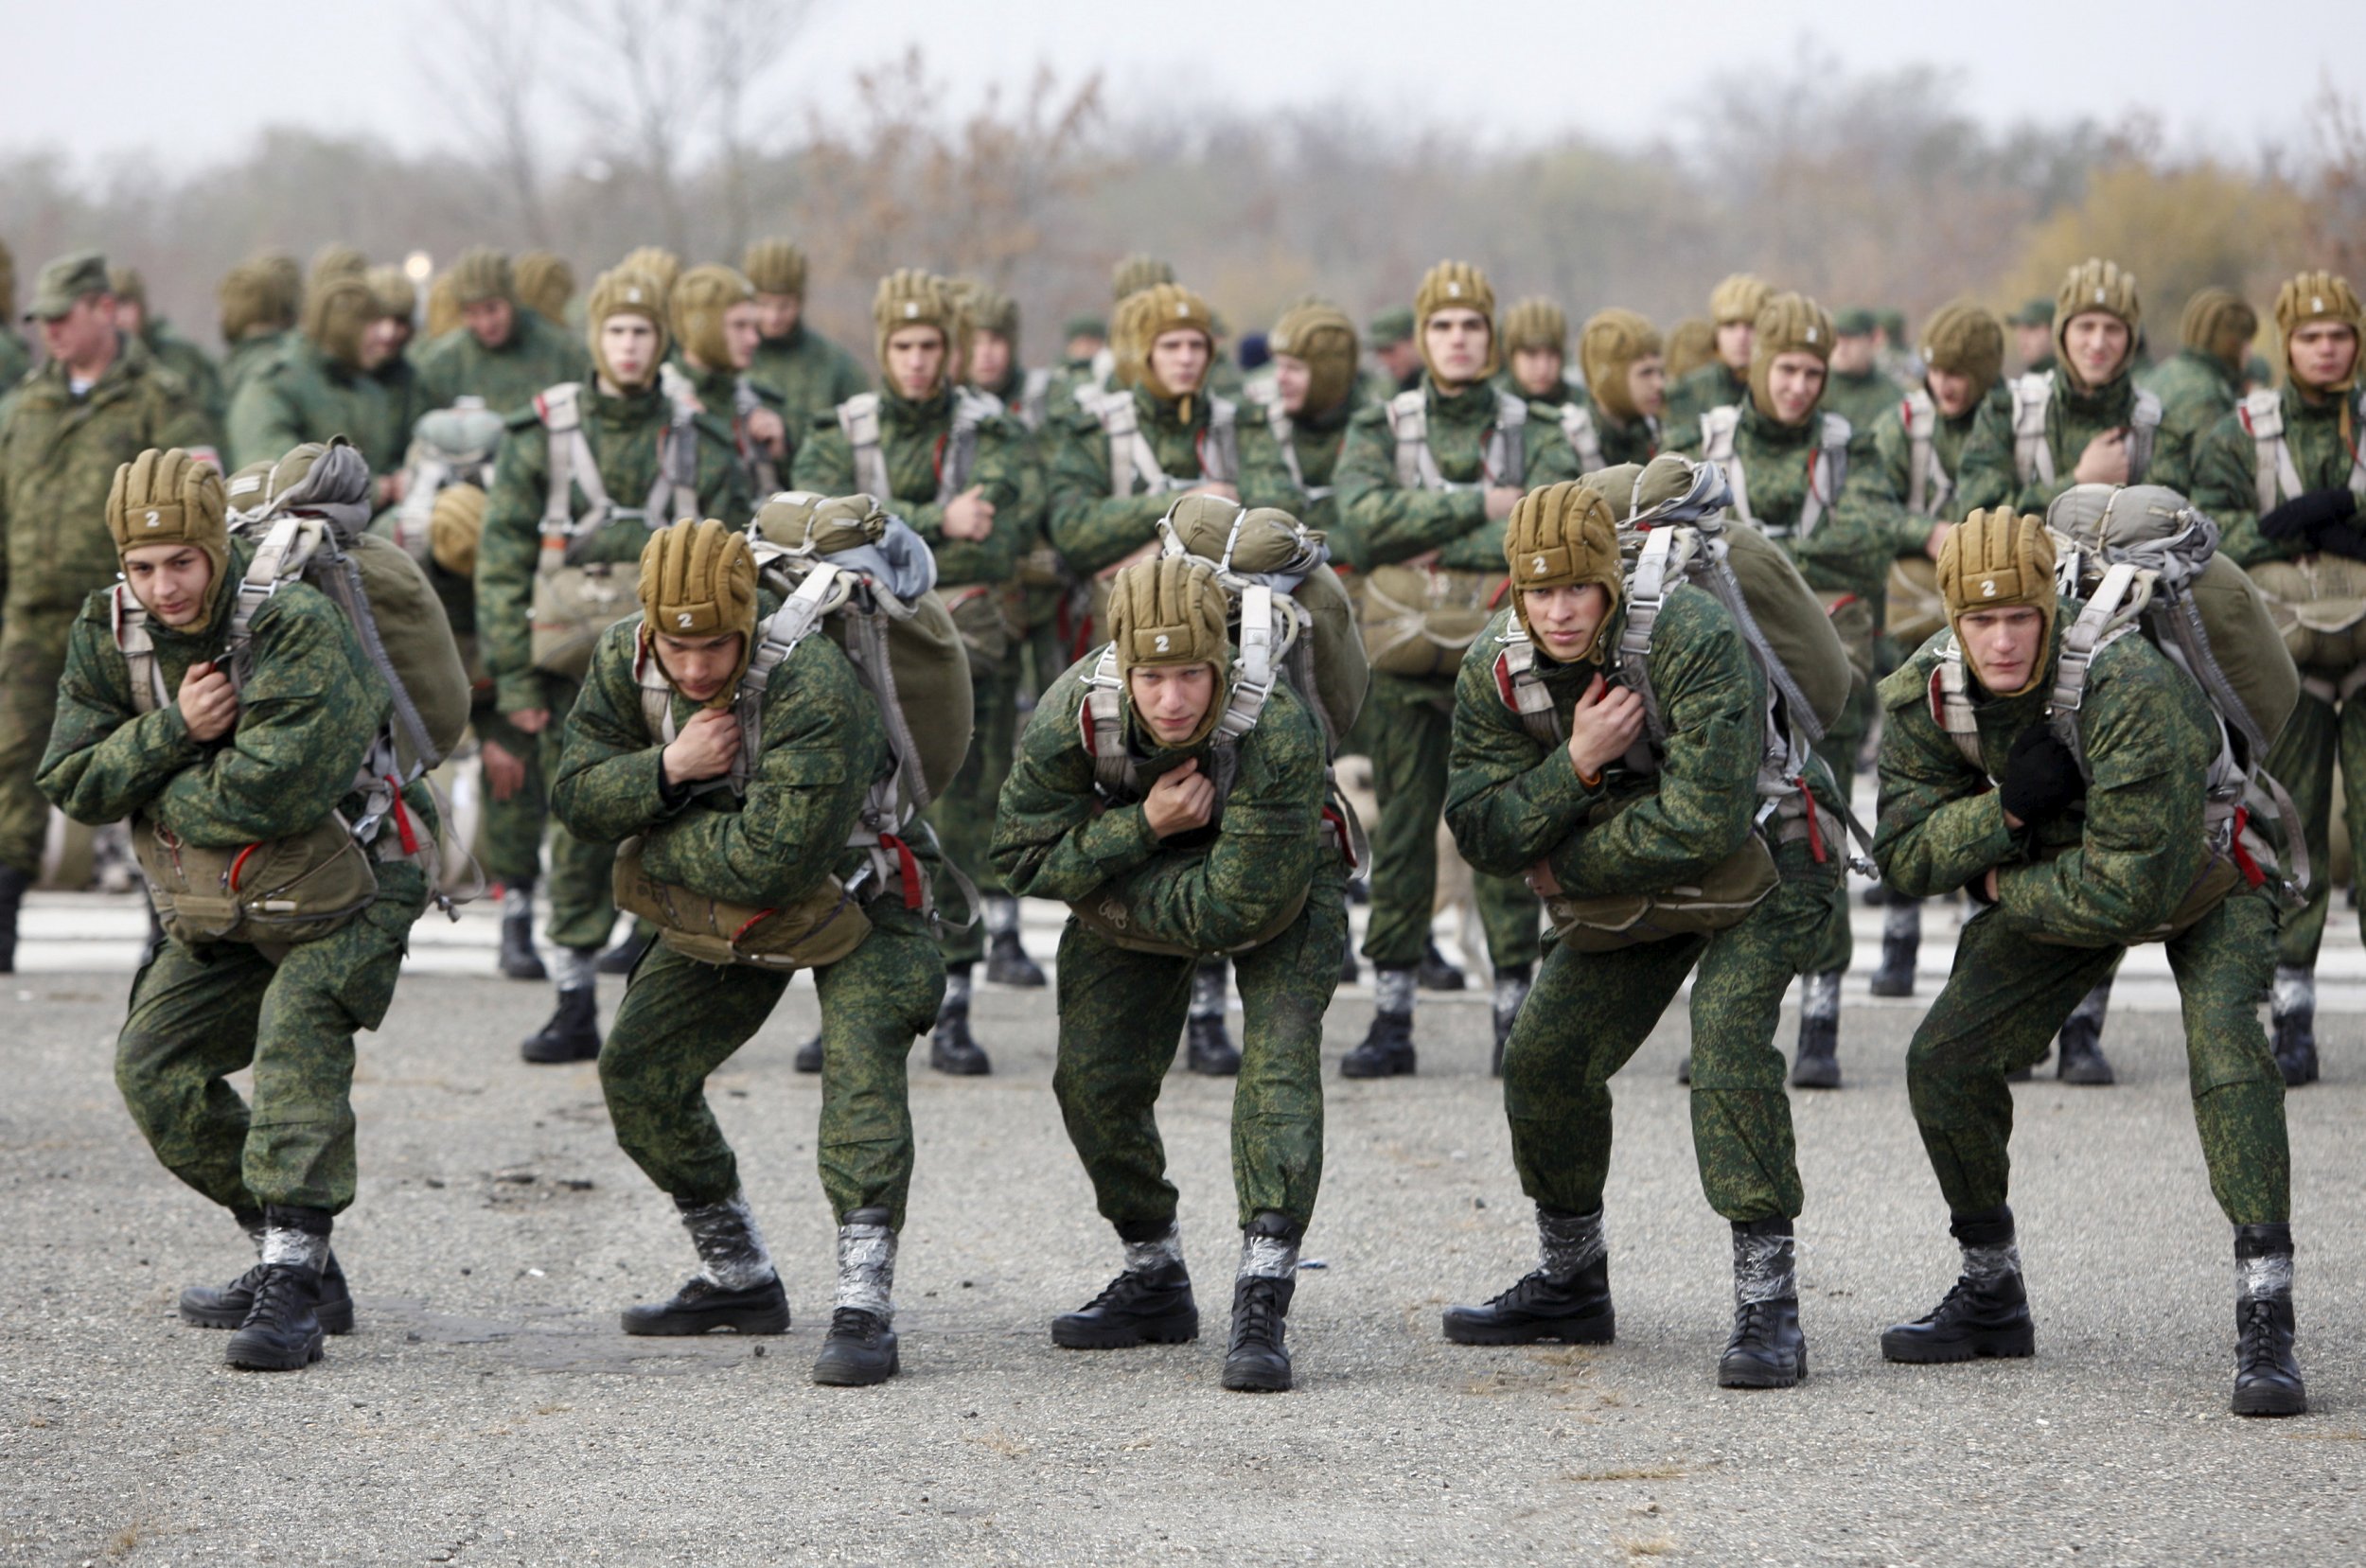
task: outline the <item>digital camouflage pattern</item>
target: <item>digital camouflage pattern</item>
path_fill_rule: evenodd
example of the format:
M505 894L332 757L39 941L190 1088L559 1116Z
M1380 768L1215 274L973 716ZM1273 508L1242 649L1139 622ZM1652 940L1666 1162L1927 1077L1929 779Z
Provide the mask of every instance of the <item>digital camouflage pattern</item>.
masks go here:
M1960 522L1968 514L1960 491L1962 453L1984 408L1997 404L2009 423L2010 394L2001 380L1979 404L1953 417L1938 413L1932 439L1933 454L1943 470L1958 481L1958 488L1936 516L1913 513L1903 504L1911 490L1912 444L1904 422L1902 399L1895 400L1870 430L1872 460L1890 497L1898 503L1886 514L1891 555L1924 554L1935 521Z
M275 460L294 447L344 434L356 447L375 475L400 467L409 441L405 406L378 377L340 361L298 335L274 359L249 377L230 401L227 459L233 468Z
M832 873L851 882L868 857L848 845L870 784L891 766L884 724L851 665L828 636L809 636L772 673L761 712L761 754L743 798L723 787L672 796L662 785L661 743L647 730L633 665L642 624L636 616L603 635L582 694L570 713L551 798L554 814L582 842L609 848L626 837L644 834L644 865L652 876L718 898L770 907L797 903ZM621 1146L662 1190L686 1203L718 1202L740 1188L735 1158L705 1101L703 1081L761 1028L787 985L789 975L698 962L658 945L638 965L599 1060L603 1086ZM932 1022L943 989L942 965L922 914L905 907L901 888L885 889L865 904L874 929L850 956L817 972L823 1021L823 1101L819 1145L822 1181L838 1216L872 1205L891 1208L890 1228L900 1228L913 1156L904 1065L913 1038ZM675 693L673 715L686 724L699 706Z
M80 399L74 397L62 366L52 361L16 386L0 414L0 863L32 875L39 868L48 814L34 780L51 731L72 624L90 593L114 582L119 568L105 520L105 502L117 467L150 448L212 450L216 438L213 423L183 382L156 365L136 339L126 339L115 360Z
M1078 719L1098 648L1047 690L1027 726L998 819L992 856L1012 893L1074 903L1114 881L1140 927L1166 941L1227 949L1268 928L1305 889L1306 907L1281 934L1233 960L1245 1011L1243 1063L1233 1095L1233 1161L1242 1224L1262 1209L1282 1212L1302 1225L1311 1215L1321 1168L1320 1022L1336 986L1346 934L1343 857L1322 813L1328 788L1323 738L1314 716L1286 685L1277 684L1257 724L1238 744L1238 778L1209 827L1162 840L1151 834L1140 803L1102 800ZM1094 1184L1101 1212L1118 1226L1164 1224L1176 1209L1152 1108L1181 1037L1195 960L1121 950L1071 918L1060 943L1057 970L1060 1031L1054 1086L1072 1140ZM1135 726L1128 704L1128 737L1145 784L1192 758L1208 770L1211 748L1160 749Z
M1601 445L1605 466L1646 465L1661 450L1666 418L1656 424L1648 417L1623 421L1610 414L1598 399L1582 389L1573 389L1572 402L1581 403L1590 412L1595 429Z
M2016 831L2008 827L1990 776L2002 776L2015 738L2046 718L2053 668L2022 697L1982 699L1975 708L1986 774L1970 767L1931 713L1929 687L1945 638L1935 638L1881 683L1880 815L1875 852L1887 884L1911 898L1970 886L1998 866L1999 901L1964 925L1951 979L1914 1035L1908 1057L1910 1101L1951 1212L1979 1213L2007 1201L2012 1106L2007 1074L2039 1062L2074 1007L2114 965L2127 944L2168 917L2204 867L2204 777L2216 745L2215 723L2197 687L2141 636L2114 641L2092 662L2085 690L2080 729L2093 773L2082 812ZM2214 1191L2233 1224L2282 1223L2288 1215L2288 1161L2281 1078L2256 1013L2275 962L2273 906L2266 890L2239 890L2166 946L2181 995L2196 1117ZM2080 602L2065 598L2055 620L2055 658Z
M1157 542L1156 524L1174 502L1174 493L1113 497L1108 437L1092 413L1074 409L1051 419L1041 435L1050 508L1049 537L1073 571L1087 575L1099 573ZM1131 390L1142 437L1149 443L1161 471L1174 479L1196 482L1204 472L1202 453L1209 420L1209 399L1197 394L1181 399L1162 399L1144 388ZM1245 507L1277 507L1297 517L1305 501L1281 463L1279 450L1257 408L1243 401L1236 406L1236 433L1240 468L1235 484Z
M2100 388L2083 392L2073 387L2059 367L2053 371L2054 390L2046 411L2047 442L2057 474L2050 485L2033 477L2024 484L2017 474L2010 399L2001 406L1985 406L1966 446L1959 473L1958 502L1967 511L2006 506L2022 513L2042 515L2055 498L2074 483L2074 470L2091 441L2106 432L2130 425L2137 391L2132 373L2126 369ZM2184 493L2191 483L2186 452L2164 434L2158 436L2148 467L2131 482L2160 485Z
M1746 375L1735 372L1721 360L1714 359L1671 380L1668 392L1666 422L1670 432L1681 432L1696 427L1700 415L1719 407L1750 405L1750 390Z
M9 325L0 322L0 396L5 396L32 368L32 354L25 339Z
M151 315L146 318L139 337L155 362L178 376L214 425L221 426L227 414L227 399L220 367L203 348L178 331L168 320Z
M506 415L524 411L546 387L571 381L589 381L592 371L588 348L578 336L555 326L527 306L515 306L512 331L500 347L488 349L464 325L431 341L415 357L428 410L450 407L463 396L479 396L487 408Z
M2195 460L2197 444L2221 419L2233 413L2244 395L2241 369L2216 355L2189 346L2142 373L2138 384L2156 395L2163 408L2158 440L2163 448L2172 448L2181 454L2190 474Z
M689 389L700 410L733 431L735 449L742 449L743 484L755 506L774 488L788 487L791 465L804 432L790 421L785 401L774 388L750 377L745 378L760 407L782 418L786 448L786 456L777 460L755 449L741 427L737 400L743 373L728 368L718 370L694 365L678 351L669 361ZM770 463L781 484L768 488L758 481L757 462Z
M1869 432L1884 414L1896 409L1906 390L1878 368L1860 373L1829 371L1820 408L1845 416L1857 432Z
M802 319L786 336L760 340L748 374L781 396L791 431L801 433L846 399L871 388L871 379L861 364L839 344L806 326Z
M1348 396L1333 409L1318 414L1292 415L1291 447L1305 498L1298 515L1301 522L1325 534L1332 564L1355 570L1366 568L1361 539L1342 517L1335 493L1336 472L1350 423L1370 403L1367 389L1359 379L1351 382Z

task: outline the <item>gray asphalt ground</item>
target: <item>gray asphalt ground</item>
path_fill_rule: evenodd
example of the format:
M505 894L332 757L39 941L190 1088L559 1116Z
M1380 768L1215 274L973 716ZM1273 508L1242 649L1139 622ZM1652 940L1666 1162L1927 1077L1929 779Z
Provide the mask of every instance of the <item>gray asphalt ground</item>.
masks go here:
M2035 1361L1925 1369L1884 1365L1879 1330L1929 1309L1953 1277L1944 1210L1907 1112L1901 1056L1916 1009L1864 1006L1861 968L1843 1026L1847 1089L1795 1101L1807 1190L1800 1268L1813 1376L1792 1392L1721 1392L1712 1375L1730 1318L1727 1230L1700 1197L1671 1019L1617 1082L1618 1143L1608 1199L1619 1341L1598 1349L1460 1348L1440 1340L1439 1307L1493 1294L1532 1264L1533 1225L1514 1179L1478 999L1424 1002L1419 1080L1343 1084L1334 1064L1369 1020L1368 995L1344 995L1328 1020L1329 1168L1291 1327L1300 1387L1287 1396L1227 1395L1217 1383L1235 1250L1224 1083L1174 1074L1161 1107L1207 1328L1197 1345L1096 1354L1053 1348L1046 1319L1089 1297L1119 1261L1061 1130L1050 1088L1054 1037L1042 995L982 990L977 1014L998 1071L982 1082L911 1071L920 1158L897 1284L904 1376L876 1390L822 1390L805 1381L828 1313L831 1228L812 1164L819 1082L789 1070L815 1007L804 987L712 1086L789 1287L796 1329L773 1339L627 1340L616 1310L672 1289L693 1262L668 1206L614 1147L592 1067L525 1068L514 1049L548 1006L544 988L433 973L411 976L359 1074L362 1196L337 1231L362 1322L307 1374L241 1374L221 1365L223 1337L176 1322L174 1293L246 1266L242 1238L158 1168L120 1106L109 1067L126 975L46 971L0 982L0 1563L1039 1563L1161 1562L2321 1563L2366 1559L2366 1270L2357 1136L2366 1093L2359 1017L2325 1016L2326 1083L2292 1095L2302 1341L2313 1414L2279 1424L2230 1417L2232 1250L2198 1155L2174 1015L2132 1007L2112 1021L2115 1090L2020 1086L2016 1202L2039 1336Z

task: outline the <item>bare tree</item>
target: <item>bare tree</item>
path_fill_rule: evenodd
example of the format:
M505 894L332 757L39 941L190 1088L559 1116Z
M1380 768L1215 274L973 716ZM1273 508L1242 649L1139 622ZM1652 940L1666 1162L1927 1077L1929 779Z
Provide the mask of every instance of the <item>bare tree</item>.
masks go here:
M521 227L535 244L547 247L556 244L544 198L541 141L536 117L552 19L543 0L442 0L443 26L414 44L419 69L469 132L471 141L487 150L486 160L498 174L516 209Z

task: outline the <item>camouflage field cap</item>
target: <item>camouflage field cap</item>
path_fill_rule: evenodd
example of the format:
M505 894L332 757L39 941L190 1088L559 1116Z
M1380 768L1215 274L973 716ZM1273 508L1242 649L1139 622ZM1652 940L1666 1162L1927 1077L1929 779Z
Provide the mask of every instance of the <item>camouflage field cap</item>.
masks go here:
M38 275L34 296L25 320L55 321L67 315L79 300L90 295L109 293L108 269L102 253L95 250L68 254L45 264Z

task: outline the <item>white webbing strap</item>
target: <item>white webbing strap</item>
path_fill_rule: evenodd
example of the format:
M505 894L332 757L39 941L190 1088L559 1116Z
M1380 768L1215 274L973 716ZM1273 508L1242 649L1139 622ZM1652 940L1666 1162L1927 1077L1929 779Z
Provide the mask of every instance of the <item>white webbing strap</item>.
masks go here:
M2035 372L2017 378L2011 382L2012 418L2015 469L2021 484L2053 484L2057 476L2047 434L2047 419L2054 388L2053 372Z
M1496 417L1485 443L1480 477L1471 482L1450 482L1443 477L1428 440L1427 390L1419 388L1394 396L1388 402L1390 426L1395 448L1395 470L1399 488L1451 492L1480 490L1490 484L1520 486L1525 476L1525 426L1528 410L1526 401L1507 392L1496 391Z
M1562 428L1577 456L1581 473L1593 473L1607 467L1599 433L1590 410L1581 403L1573 399L1563 405L1561 415Z
M2292 499L2303 493L2297 468L2287 436L2280 392L2265 387L2249 395L2239 408L2242 421L2254 442L2257 509L2262 516L2274 509L2280 500Z
M1986 776L1986 768L1982 753L1974 706L1970 698L1962 650L1958 640L1951 633L1929 687L1933 717L1971 767Z
M1736 432L1740 415L1738 406L1727 405L1706 411L1700 415L1704 460L1723 470L1731 499L1726 513L1739 520L1756 521L1749 500L1745 467L1737 450Z
M835 414L852 450L853 475L856 491L874 496L885 505L892 500L881 441L878 394L864 392L839 404Z
M1916 388L1904 398L1901 418L1909 440L1909 459L1907 510L1914 515L1937 517L1944 514L1954 493L1955 482L1937 458L1935 437L1938 415L1935 404L1927 388Z
M1511 706L1530 738L1548 749L1565 742L1551 693L1537 669L1535 648L1527 632L1515 618L1498 638L1503 649L1497 661L1499 691L1508 693Z
M115 643L125 658L134 711L143 715L171 704L172 698L165 686L147 612L126 584L118 582L112 590L112 621Z
M1800 513L1794 526L1795 537L1807 538L1829 506L1836 504L1846 479L1847 450L1852 430L1845 417L1834 413L1823 415L1820 446L1810 451Z
M2158 432L2163 416L2163 408L2157 395L2148 390L2138 389L2131 410L2128 440L2128 484L2144 484L2155 450Z

